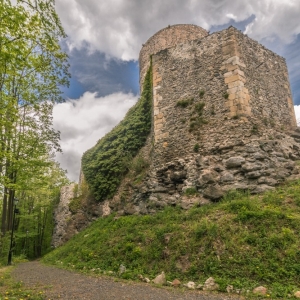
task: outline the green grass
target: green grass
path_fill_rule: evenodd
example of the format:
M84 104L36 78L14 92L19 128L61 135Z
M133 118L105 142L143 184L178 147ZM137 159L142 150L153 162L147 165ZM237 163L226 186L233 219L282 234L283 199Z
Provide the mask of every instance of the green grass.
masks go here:
M4 267L0 268L0 299L3 300L29 299L34 300L41 300L45 299L44 291L42 291L36 288L29 288L31 289L24 287L24 286L22 282L17 282L12 278L11 273L14 267L10 266L8 267Z
M220 290L224 292L228 284L233 285L235 289L251 290L260 285L267 286L271 299L278 298L285 299L300 288L300 181L292 184L288 184L264 195L252 196L235 192L228 193L221 202L192 209L185 211L177 207L168 207L155 215L137 216L127 216L116 219L113 215L97 220L88 228L71 239L68 243L45 256L44 262L88 272L99 273L106 271L113 271L117 275L120 264L126 265L127 271L121 277L136 280L139 273L152 279L163 270L166 274L167 280L179 279L183 282L192 281L203 283L208 277L213 276L220 285Z

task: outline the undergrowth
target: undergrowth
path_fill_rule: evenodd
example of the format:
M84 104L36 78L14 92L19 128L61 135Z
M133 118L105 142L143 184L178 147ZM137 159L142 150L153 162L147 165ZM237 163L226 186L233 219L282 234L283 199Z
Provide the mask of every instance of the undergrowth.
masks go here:
M192 281L203 283L208 277L213 276L219 284L221 291L225 291L228 285L233 285L235 289L250 290L260 285L267 286L269 297L285 299L294 293L299 288L300 276L300 183L296 182L260 196L252 196L235 192L228 193L221 202L191 209L187 211L183 210L178 207L168 207L155 215L137 216L126 216L117 218L113 215L97 220L88 228L71 239L68 243L52 252L44 257L45 262L73 269L96 273L111 271L117 274L121 264L126 265L127 271L121 277L137 280L139 273L152 279L163 270L166 274L167 280L171 281L177 278L183 282Z
M13 269L13 267L9 266L11 267L4 267L0 268L0 299L6 300L25 299L37 300L41 300L45 299L44 291L39 290L41 289L35 288L28 288L24 286L22 282L17 282L12 278L11 273Z

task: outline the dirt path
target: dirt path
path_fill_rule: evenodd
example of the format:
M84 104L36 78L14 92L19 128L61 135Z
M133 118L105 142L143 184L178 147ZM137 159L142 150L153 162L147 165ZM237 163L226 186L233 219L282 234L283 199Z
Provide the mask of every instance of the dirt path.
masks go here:
M52 300L60 299L67 300L71 299L86 300L117 300L121 299L132 300L167 300L171 299L192 300L200 299L203 300L214 300L245 299L226 295L207 293L196 291L187 291L183 292L179 290L159 288L154 287L148 284L125 282L115 282L113 279L100 277L96 278L41 264L40 262L34 261L20 264L17 266L12 275L15 280L19 281L23 281L25 285L29 287L38 286L40 290L44 290L47 298Z

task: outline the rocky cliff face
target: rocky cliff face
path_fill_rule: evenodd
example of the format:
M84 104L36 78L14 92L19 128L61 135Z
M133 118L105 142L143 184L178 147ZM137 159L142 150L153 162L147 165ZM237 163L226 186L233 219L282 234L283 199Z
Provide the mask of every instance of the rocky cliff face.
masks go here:
M67 239L66 231L68 226L68 222L71 216L71 212L69 208L69 204L71 200L74 196L74 192L75 184L72 184L68 186L64 186L61 190L60 195L60 201L54 213L55 225L54 231L52 239L52 246L57 247L63 244Z
M59 204L54 213L55 225L52 240L52 246L57 247L67 242L70 238L89 225L94 219L99 217L105 215L105 210L102 210L98 203L95 203L88 193L85 189L78 189L78 185L74 183L61 189L60 200ZM81 174L80 178L81 180L81 186L85 186L83 175Z

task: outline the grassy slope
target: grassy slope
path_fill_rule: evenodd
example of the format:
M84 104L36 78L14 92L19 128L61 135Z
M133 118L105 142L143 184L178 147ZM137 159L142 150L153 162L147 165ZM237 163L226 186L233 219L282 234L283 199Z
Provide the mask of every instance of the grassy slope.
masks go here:
M105 270L118 271L120 264L124 264L127 268L127 272L121 276L125 278L137 279L138 273L153 278L164 269L168 280L179 279L183 281L191 280L202 283L211 275L215 278L224 292L228 284L232 284L236 288L251 289L259 285L267 286L270 290L271 297L285 297L300 288L300 181L277 189L262 196L253 196L230 194L220 203L194 208L188 211L170 207L155 215L122 217L116 220L111 216L96 221L88 228L74 237L71 241L47 255L43 260L48 263L58 264L68 268L97 272L101 272L98 268Z

